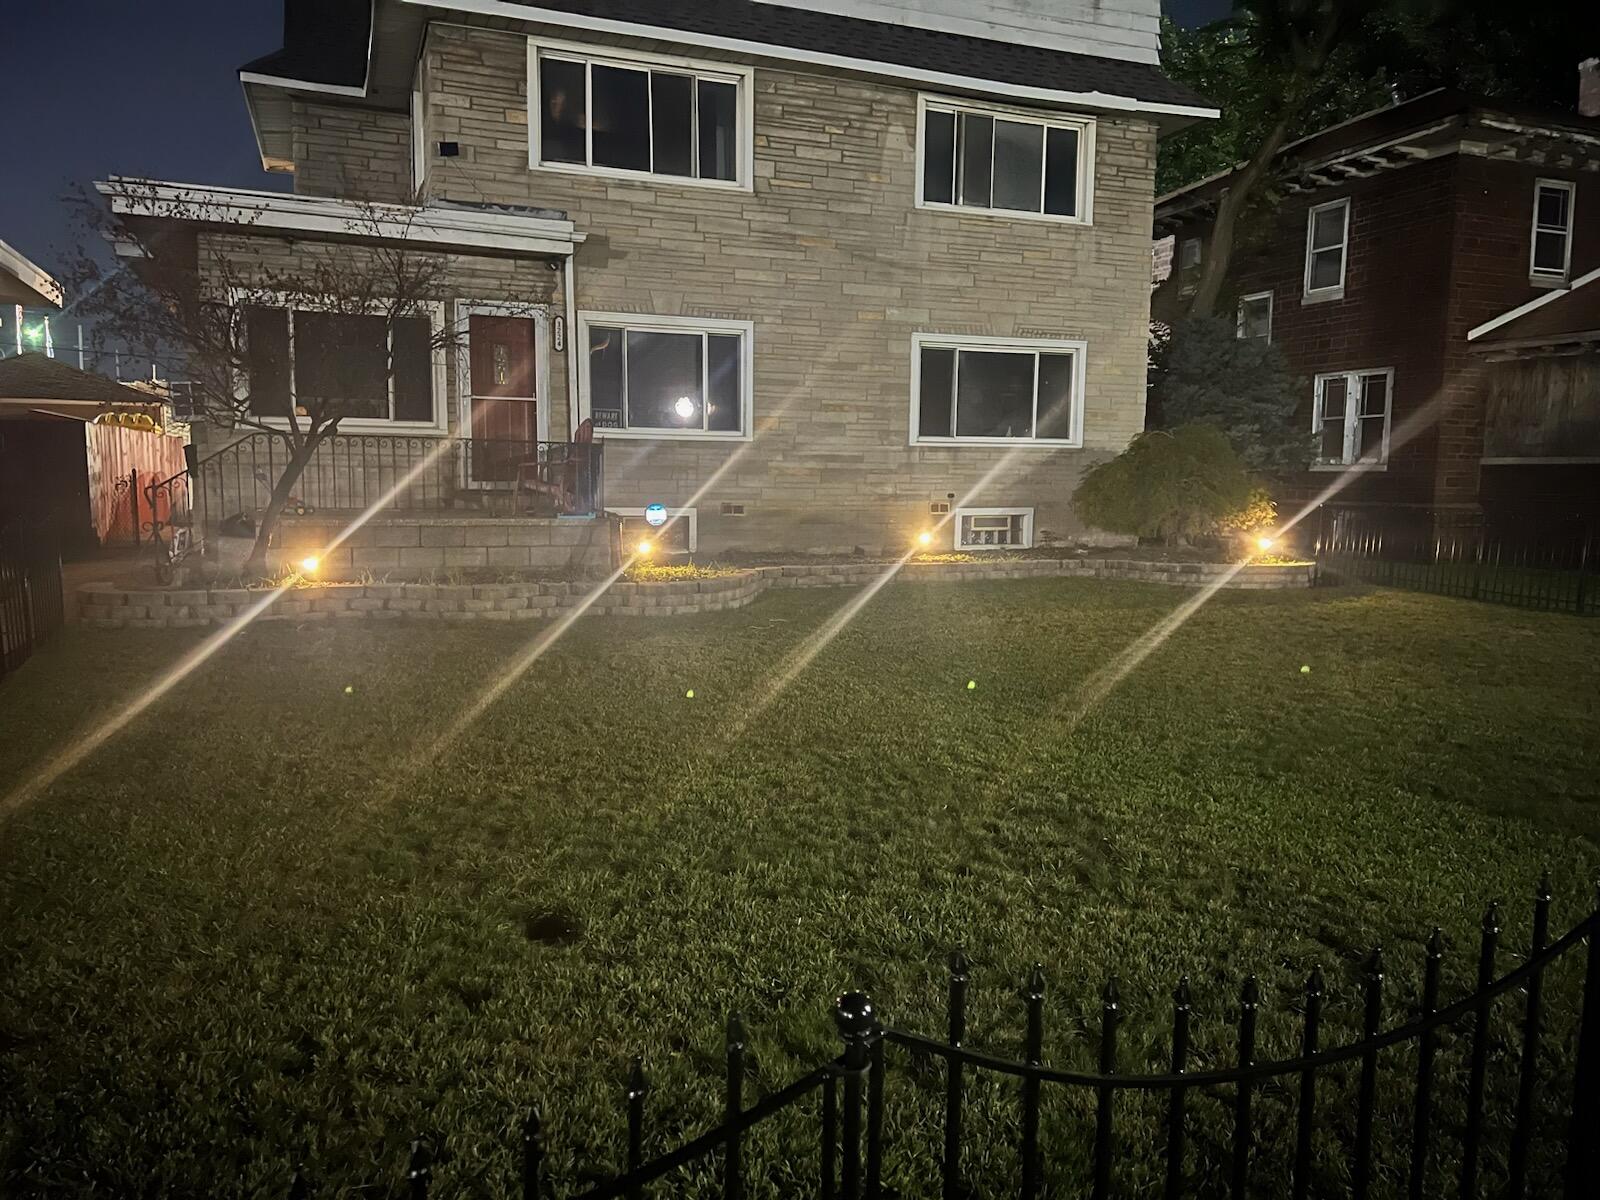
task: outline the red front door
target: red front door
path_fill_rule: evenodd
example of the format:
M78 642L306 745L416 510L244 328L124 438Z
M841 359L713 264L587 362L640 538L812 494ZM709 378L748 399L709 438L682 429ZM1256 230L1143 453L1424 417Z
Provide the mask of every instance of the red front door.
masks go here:
M537 436L536 351L535 322L532 318L476 315L469 316L470 395L468 401L469 435L472 441L469 463L469 483L502 484L515 482L518 463L537 459Z

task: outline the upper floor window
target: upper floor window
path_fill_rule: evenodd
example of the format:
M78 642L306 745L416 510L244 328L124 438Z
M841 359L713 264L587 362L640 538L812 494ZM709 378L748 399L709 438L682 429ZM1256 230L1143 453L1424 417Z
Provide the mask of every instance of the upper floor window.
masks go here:
M925 444L981 444L999 441L1021 441L1060 445L1081 445L1082 433L1084 345L1083 341L962 337L916 334L913 338L913 368L911 442Z
M750 345L754 326L748 322L692 318L585 312L579 314L579 339L587 352L581 364L580 410L603 436L740 439L749 437L752 384Z
M1313 430L1317 442L1316 465L1323 467L1360 464L1377 465L1387 461L1392 400L1393 370L1385 368L1316 375Z
M1350 200L1346 198L1311 208L1308 213L1304 279L1304 298L1308 300L1339 299L1343 297L1346 273L1349 228Z
M1273 294L1269 291L1242 296L1238 304L1236 328L1237 336L1242 339L1254 339L1271 340Z
M580 47L548 42L529 42L530 135L530 160L535 167L627 176L661 176L715 186L749 187L751 134L749 116L751 72L747 69L611 50L599 55Z
M1093 122L1067 117L1044 118L1003 110L976 107L922 97L920 103L921 114L919 206L976 209L1086 223L1091 219Z
M1574 214L1575 184L1567 181L1542 179L1535 183L1533 225L1530 254L1530 276L1536 282L1566 282L1569 275Z

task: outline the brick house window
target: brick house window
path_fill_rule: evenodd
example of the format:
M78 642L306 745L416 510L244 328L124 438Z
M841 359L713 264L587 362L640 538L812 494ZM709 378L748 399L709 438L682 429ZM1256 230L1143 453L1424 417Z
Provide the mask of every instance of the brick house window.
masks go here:
M1023 549L1032 547L1033 508L963 508L957 510L955 525L955 550L1006 549Z
M1271 342L1273 298L1272 292L1268 291L1241 296L1237 312L1236 329L1237 337L1244 339L1259 339Z
M1385 368L1316 375L1313 428L1316 444L1315 466L1325 468L1362 464L1379 465L1387 462L1392 401L1393 369Z
M1032 116L1021 112L973 106L924 96L919 98L920 118L919 157L920 163L919 208L972 209L1085 223L1090 220L1093 122L1083 119Z
M1350 200L1346 198L1311 208L1308 213L1304 279L1304 299L1308 301L1341 299L1344 294L1349 228Z
M304 415L312 405L347 418L340 426L346 429L374 424L436 426L438 413L435 401L435 359L432 323L423 316L388 319L380 316L249 305L244 308L246 373L251 416L287 419L291 411Z
M1082 341L961 337L918 334L914 335L911 422L911 444L988 444L996 442L1029 442L1043 445L1077 446L1082 444L1085 345Z
M580 363L580 418L591 418L601 436L669 438L747 439L750 433L752 324L748 322L590 312L578 314L579 342L587 351Z
M749 187L751 72L747 69L611 50L599 55L582 46L529 40L530 160L531 167L628 177L662 176L714 186Z
M1535 185L1530 253L1530 278L1537 283L1565 283L1569 277L1576 185L1568 181L1541 179Z
M1185 239L1180 243L1179 258L1179 272L1191 271L1198 268L1202 261L1202 242L1200 238L1195 237Z

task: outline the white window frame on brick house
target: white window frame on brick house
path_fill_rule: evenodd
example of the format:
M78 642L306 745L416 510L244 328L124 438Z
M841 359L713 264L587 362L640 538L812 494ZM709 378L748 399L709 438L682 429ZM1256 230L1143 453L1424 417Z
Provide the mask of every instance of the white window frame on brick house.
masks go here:
M1083 441L1085 382L1087 374L1087 342L1081 339L1003 338L918 332L913 334L911 347L910 444L924 446L970 446L1035 447L1042 449L1081 448ZM949 349L958 351L954 368L958 373L960 351L1030 353L1034 355L1033 427L1037 429L1039 368L1038 354L1067 354L1073 358L1072 385L1070 399L1069 436L1065 438L962 436L929 435L920 429L923 352L927 349ZM960 401L957 384L952 383L952 427L956 424Z
M681 521L687 524L686 542L688 554L696 553L698 544L697 507L678 507L666 506L666 512L668 520L660 529L667 529ZM605 511L620 518L644 520L647 511L646 507L624 507L608 506ZM623 547L625 554L632 548L625 542ZM675 554L683 552L670 550L663 553Z
M1092 117L1052 113L919 93L915 137L915 206L920 209L971 216L1032 220L1079 225L1093 224L1096 122ZM1075 214L1069 215L1043 212L1046 171L1041 157L1040 207L1038 211L927 200L925 190L925 165L928 112L968 113L1010 122L1043 126L1047 147L1048 131L1053 128L1069 129L1077 133L1077 149ZM954 154L953 170L958 181L961 174L961 155ZM991 141L991 199L993 182L993 150Z
M590 419L593 413L589 338L591 326L618 327L626 331L740 336L740 427L738 431L609 428L596 425L594 431L596 438L646 440L748 441L753 437L753 383L754 323L750 321L613 312L581 311L577 315L577 329L568 353L577 355L579 366L578 421ZM708 356L702 353L702 389L706 387L706 374L709 370Z
M1307 214L1302 303L1312 303L1344 299L1347 278L1350 241L1351 202L1349 196L1311 207ZM1312 271L1314 256L1331 252L1337 248L1339 254L1340 273L1338 284L1314 289L1312 285ZM1317 214L1343 209L1342 237L1339 242L1316 248L1314 242Z
M1343 380L1345 384L1343 452L1340 462L1317 457L1310 468L1314 471L1386 470L1390 448L1390 434L1394 404L1394 368L1384 367L1320 373L1314 377L1314 398L1312 416L1312 430L1316 452L1320 454L1325 402L1326 384L1332 380ZM1362 460L1358 456L1360 444L1360 422L1363 418L1359 411L1365 396L1365 381L1371 378L1383 378L1385 387L1385 405L1382 417L1381 448L1379 458Z
M1534 183L1529 256L1529 276L1532 283L1542 286L1565 286L1570 278L1573 236L1575 227L1576 184L1567 180L1540 178ZM1536 260L1540 234L1561 236L1563 244L1563 262L1559 273L1538 267ZM1566 198L1566 221L1564 226L1542 225L1539 218L1540 199L1545 191L1564 193Z
M433 419L428 422L406 421L378 418L343 417L337 427L340 433L396 433L414 436L443 437L448 434L449 406L449 355L439 336L447 318L445 305L442 301L418 305L429 317L431 346ZM230 304L236 307L258 307L283 310L287 312L290 356L288 381L290 406L295 404L294 362L293 358L294 330L293 314L297 311L362 315L357 312L347 312L335 304L301 300L291 305L287 296L280 292L237 289L230 294ZM289 418L253 414L250 421L273 428L290 428ZM247 381L241 377L236 395L242 400L248 396ZM391 372L388 382L391 409L394 401L394 380ZM369 315L382 315L380 310Z
M956 509L952 522L953 530L953 549L957 551L1000 551L1032 548L1033 541L1034 509L1030 507L962 507ZM969 518L981 520L1002 517L1014 519L1020 518L1020 540L997 543L986 543L964 541L963 536Z
M733 63L653 53L530 36L527 45L527 108L530 170L652 182L656 185L678 185L750 192L754 189L754 68ZM595 65L647 71L653 69L736 86L736 179L728 180L593 165L593 129L586 116L587 163L544 161L541 153L540 66L544 57L583 62L590 81ZM698 170L697 148L693 157ZM592 97L592 82L586 93Z
M1269 343L1272 341L1273 303L1273 292L1269 290L1240 296L1236 316L1236 337L1242 339L1259 337ZM1247 335L1245 331L1246 327L1246 309L1248 305L1265 301L1266 332L1260 335Z

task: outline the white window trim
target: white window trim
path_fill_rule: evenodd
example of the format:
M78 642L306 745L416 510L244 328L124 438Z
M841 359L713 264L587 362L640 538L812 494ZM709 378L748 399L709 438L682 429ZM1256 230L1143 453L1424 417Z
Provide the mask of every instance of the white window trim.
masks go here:
M1092 117L1045 112L978 102L919 92L915 138L915 207L931 211L971 216L1041 221L1060 224L1092 225L1096 152L1095 142L1096 122ZM927 112L931 108L940 111L966 112L1041 125L1075 129L1078 133L1077 216L929 201L924 198L924 168ZM1044 184L1041 162L1041 197Z
M753 192L754 164L754 68L726 62L641 52L619 48L529 36L527 58L527 108L530 170L647 182L656 186L682 186ZM733 180L709 179L584 164L541 161L541 130L539 64L542 53L580 59L587 63L638 69L657 68L709 78L736 85L736 116L739 145L736 152L737 178ZM693 152L698 154L698 141Z
M474 315L507 316L531 319L535 324L535 393L536 441L549 442L549 315L547 306L535 306L506 302L457 299L454 303L457 353L456 386L456 436L470 438L471 368L470 318ZM470 481L466 476L466 460L462 460L462 486L482 490L505 489L512 485Z
M425 97L421 84L419 67L419 77L411 92L410 109L411 119L412 187L413 196L421 196L425 185L428 165L428 158L425 137Z
M1081 339L1042 339L985 337L917 332L913 334L911 350L910 429L909 444L926 447L949 446L1036 447L1040 449L1081 448L1083 444L1085 383L1088 371L1087 342ZM1066 439L1043 438L951 437L922 437L919 429L922 351L926 348L992 350L1074 354L1074 364L1070 424L1073 436ZM1035 421L1037 417L1037 359L1035 369ZM959 407L959 397L954 397L954 403Z
M697 507L666 507L668 522L660 528L665 529L676 523L681 519L687 521L687 552L691 554L697 552L698 538ZM618 517L644 519L646 512L646 507L609 507L604 511ZM682 553L677 551L667 550L662 553Z
M1565 286L1570 278L1576 211L1576 184L1566 180L1542 178L1534 180L1533 205L1529 252L1529 276L1532 283L1543 286ZM1567 195L1567 223L1564 230L1564 260L1560 274L1536 268L1537 235L1541 230L1553 232L1555 227L1541 227L1539 220L1539 196L1543 189L1564 191Z
M1178 269L1180 273L1197 269L1202 265L1203 257L1203 240L1197 236L1182 239L1178 245ZM1194 247L1194 259L1192 263L1185 261L1190 246Z
M1033 547L1034 511L1033 507L963 507L956 509L952 523L954 529L953 538L953 549L960 552L974 551L987 552L1028 549ZM962 529L963 519L972 516L1022 516L1022 539L1020 543L1003 545L975 545L962 543Z
M594 428L595 438L640 440L751 441L753 434L753 387L754 323L750 321L613 312L581 311L577 315L577 329L568 353L577 355L579 366L579 422L590 418L592 410L590 370L589 331L592 324L622 327L626 329L672 333L735 334L741 336L740 389L741 419L739 431L627 429Z
M1308 210L1306 227L1303 279L1302 304L1344 299L1348 267L1351 236L1351 202L1349 196L1341 199L1314 206ZM1313 238L1317 214L1340 208L1344 209L1343 237L1339 247L1341 252L1339 281L1337 285L1316 289L1311 287L1313 251ZM1324 253L1333 247L1320 248Z
M1236 338L1245 339L1244 326L1245 305L1253 301L1265 300L1267 305L1267 330L1264 340L1270 344L1272 340L1274 310L1274 293L1269 290L1242 295L1239 298L1236 319Z
M446 313L443 301L418 306L427 310L430 319L433 386L433 420L428 422L346 417L338 420L339 433L391 433L410 436L446 436L448 432L448 396L449 358L446 347L439 344L439 331L445 327ZM331 303L308 300L291 301L285 293L250 289L235 289L229 294L232 306L254 306L287 310L289 314L289 401L292 408L295 404L293 351L294 337L293 311L332 312L359 315ZM288 418L251 415L250 423L287 430L292 426ZM236 394L242 401L247 395L247 381L241 377ZM392 374L388 381L392 406L394 382ZM298 418L295 424L303 428L305 421Z
M1381 375L1386 377L1386 404L1379 461L1355 460L1337 463L1317 461L1310 466L1311 471L1332 472L1353 471L1386 471L1390 450L1390 435L1394 410L1394 370L1391 366L1319 373L1313 380L1312 431L1320 450L1323 387L1326 380L1346 379L1345 450L1348 455L1353 445L1359 447L1359 418L1353 415L1360 412L1359 382L1363 377Z

